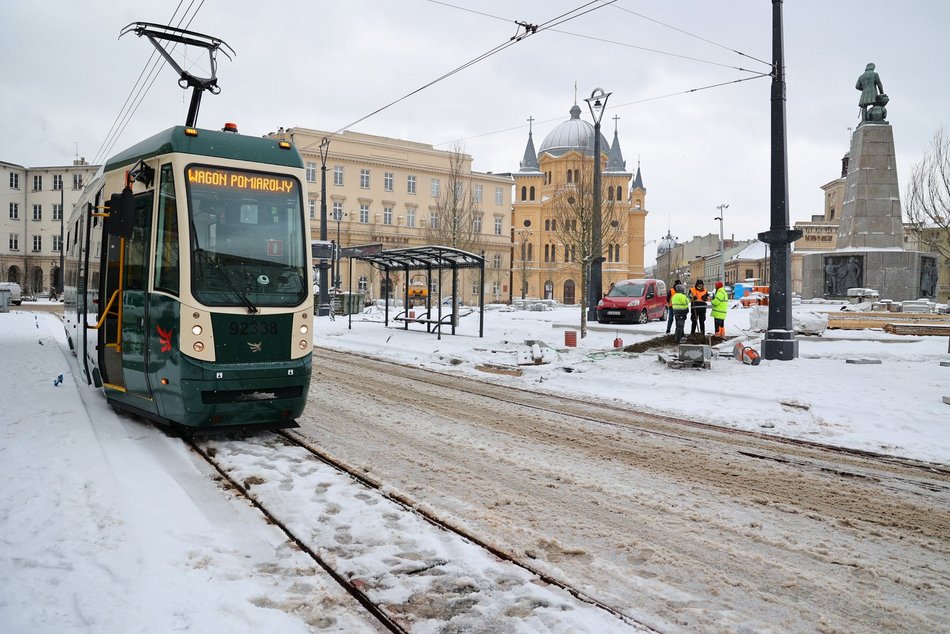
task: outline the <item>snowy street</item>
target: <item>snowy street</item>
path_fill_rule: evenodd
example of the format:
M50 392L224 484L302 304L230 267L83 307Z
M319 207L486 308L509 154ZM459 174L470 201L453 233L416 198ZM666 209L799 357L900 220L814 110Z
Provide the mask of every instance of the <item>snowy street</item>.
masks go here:
M484 339L472 335L472 319L463 316L457 337L385 327L373 317L315 321L314 382L298 434L378 485L381 492L425 511L625 616L624 620L484 556L484 550L453 546L385 498L282 448L274 459L263 433L250 440L206 441L253 494L267 494L297 536L335 560L346 576L359 579L413 631L624 631L636 626L663 631L895 631L946 631L950 613L950 436L940 395L950 393L945 338L904 337L873 331L836 331L802 339L800 360L747 366L727 357L713 359L711 370L669 369L652 352L636 355L611 349L614 337L632 344L662 334L662 323L594 330L573 349L561 344L576 308L537 313L489 311ZM16 371L1 386L0 489L0 621L5 632L378 631L378 626L327 574L231 489L184 443L139 420L115 414L81 378L58 319L41 304L0 315L0 358ZM543 342L545 364L519 366L527 341ZM747 311L735 310L728 321L729 334L749 340ZM521 370L520 376L483 371L488 365ZM854 357L882 359L878 365L847 364Z

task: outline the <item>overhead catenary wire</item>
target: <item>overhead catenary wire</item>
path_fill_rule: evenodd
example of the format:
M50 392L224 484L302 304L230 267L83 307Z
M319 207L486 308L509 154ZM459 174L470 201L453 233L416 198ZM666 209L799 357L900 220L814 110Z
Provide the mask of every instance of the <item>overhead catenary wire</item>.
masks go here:
M162 58L156 59L157 51L153 50L137 80L133 85L127 98L96 154L95 163L103 162L117 142L142 103L159 75L163 62ZM205 0L201 0L196 8L191 12L197 0L191 0L175 27L180 27L187 17L184 28L188 28L203 6ZM169 22L173 22L184 0L180 0ZM178 43L172 45L173 52ZM141 79L146 75L145 82ZM134 105L129 106L130 100ZM187 18L190 11L191 17Z
M519 25L519 29L515 36L450 71L445 73L421 86L373 111L339 128L329 136L335 136L377 114L443 80L448 78L483 60L488 58L533 35L611 4L618 0L592 0L574 9L563 13L541 24L536 25L515 21ZM316 142L299 149L304 150L316 144ZM524 34L520 29L524 27Z

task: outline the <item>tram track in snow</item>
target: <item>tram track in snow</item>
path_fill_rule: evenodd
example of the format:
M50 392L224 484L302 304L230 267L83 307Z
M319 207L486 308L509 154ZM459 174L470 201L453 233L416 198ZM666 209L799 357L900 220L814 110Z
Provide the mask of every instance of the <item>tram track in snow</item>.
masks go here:
M484 629L483 617L492 620L503 630L533 618L548 631L577 631L577 616L563 623L556 615L532 614L536 612L572 610L583 615L580 622L598 632L602 626L650 633L653 629L578 589L549 576L421 507L397 491L385 491L383 485L338 460L291 429L232 440L210 439L186 439L189 446L213 467L227 486L255 507L330 576L389 632L411 632L418 622L433 619L443 626L471 629L473 617L479 629ZM423 548L405 555L404 562L379 561L374 574L372 565L360 575L346 565L345 559L386 559L370 547L360 553L359 538L353 537L354 548L346 548L346 557L335 547L306 532L308 522L321 524L342 511L336 502L327 502L328 512L310 520L286 512L293 502L275 499L264 485L273 477L263 470L249 476L233 463L247 464L247 457L241 457L243 447L259 453L251 461L273 467L290 461L279 449L269 457L260 450L278 445L305 453L296 457L298 473L312 475L313 465L301 467L305 460L314 460L364 491L371 491L404 513L420 520L439 536L423 535L420 542L449 541L448 550L463 552L462 562L452 562L450 558ZM406 537L395 534L392 509L378 512L374 520L381 524L392 524L393 532L378 541L397 544ZM379 598L403 581L409 600L393 603ZM474 570L469 558L477 561L480 556L492 570L488 587L478 582L481 571ZM438 589L425 588L405 579L418 579L430 575L438 579ZM322 474L317 489L338 487L326 483L334 477ZM366 504L372 498L358 491L353 497ZM284 479L277 489L297 488ZM230 463L222 458L225 453L238 458ZM487 608L481 597L490 595ZM471 548L484 554L472 556ZM318 531L325 537L331 530ZM263 437L277 440L259 442ZM478 615L468 614L477 607Z
M815 613L828 614L831 623L875 630L906 621L926 630L946 611L929 600L928 588L950 588L950 577L932 566L950 557L950 470L947 466L740 430L636 410L622 404L596 402L524 389L516 385L317 347L310 401L297 432L378 486L399 492L403 501L447 520L535 568L658 630L716 627L722 613L737 614L736 629L755 629L781 622L786 629L813 629ZM835 601L857 577L876 579L866 598L849 608ZM682 594L703 599L689 604L689 620L684 622Z

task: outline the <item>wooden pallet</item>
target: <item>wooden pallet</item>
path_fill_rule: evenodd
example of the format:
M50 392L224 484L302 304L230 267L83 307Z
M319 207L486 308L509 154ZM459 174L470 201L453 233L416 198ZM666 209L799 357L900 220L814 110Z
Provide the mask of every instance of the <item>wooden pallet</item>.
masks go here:
M898 313L886 311L864 312L843 312L829 313L828 322L828 329L882 329L887 324L923 324L950 325L950 316L930 313Z
M950 336L950 323L944 324L904 323L888 323L883 326L883 330L889 333L903 335L930 336Z

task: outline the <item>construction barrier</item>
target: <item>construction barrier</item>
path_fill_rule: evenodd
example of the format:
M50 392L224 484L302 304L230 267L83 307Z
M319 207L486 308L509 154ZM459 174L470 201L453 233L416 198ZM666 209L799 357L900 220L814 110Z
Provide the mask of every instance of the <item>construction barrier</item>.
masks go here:
M565 333L565 346L570 347L576 347L577 343L577 331L567 330Z

